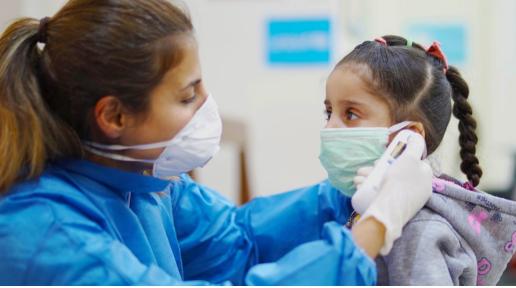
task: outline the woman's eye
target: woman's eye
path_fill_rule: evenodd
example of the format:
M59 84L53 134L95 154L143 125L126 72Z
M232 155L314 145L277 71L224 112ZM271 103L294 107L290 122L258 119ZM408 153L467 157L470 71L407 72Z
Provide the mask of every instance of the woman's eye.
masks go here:
M347 120L351 121L356 120L358 119L358 115L354 113L350 110L349 109L346 113L346 120Z
M196 100L197 96L195 93L194 95L188 98L181 101L184 104L188 104L192 103Z

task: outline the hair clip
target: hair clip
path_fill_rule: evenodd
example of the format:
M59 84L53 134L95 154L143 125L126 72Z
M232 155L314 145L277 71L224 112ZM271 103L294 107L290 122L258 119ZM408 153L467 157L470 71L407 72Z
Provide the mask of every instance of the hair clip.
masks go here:
M426 52L431 55L442 61L444 64L444 73L446 73L448 69L449 68L447 59L445 55L440 46L440 43L438 42L434 41L430 47L428 48Z
M386 46L388 46L388 44L386 40L382 37L377 37L379 38L375 38L374 41L375 41Z

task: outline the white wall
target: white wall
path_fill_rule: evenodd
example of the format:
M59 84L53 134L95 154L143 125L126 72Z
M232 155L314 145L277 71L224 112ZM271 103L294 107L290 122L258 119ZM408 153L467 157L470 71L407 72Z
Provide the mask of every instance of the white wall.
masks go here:
M508 185L512 171L511 155L516 145L516 132L512 127L516 120L515 80L516 24L516 0L436 0L431 2L420 0L184 0L194 20L199 41L205 81L217 100L224 116L244 122L249 127L251 187L256 195L270 194L315 182L326 176L318 161L319 140L318 133L323 124L324 81L332 67L288 69L267 67L264 53L266 20L272 16L295 17L306 15L330 15L335 21L336 34L335 61L363 40L386 34L401 34L408 23L417 22L464 23L468 31L469 61L462 66L462 71L471 88L471 100L479 125L480 148L479 153L484 171L482 188L500 188ZM229 146L199 173L201 181L213 186L233 199L236 192L235 159ZM39 18L53 14L65 0L23 0L19 1L3 1L0 16L0 24L18 15L27 15ZM441 150L444 171L456 176L461 176L458 166L457 127L453 121Z
M51 17L61 7L68 1L64 0L27 0L17 1L7 0L13 2L19 2L23 13L22 15L25 15L39 19L46 17Z
M257 195L266 195L317 182L326 176L320 165L318 159L319 145L319 130L323 124L324 80L330 70L330 66L303 68L271 68L266 65L265 51L266 19L277 16L287 17L322 15L332 16L338 9L337 1L314 1L306 0L284 1L212 1L193 0L186 1L194 20L200 45L204 76L207 84L219 103L221 113L227 117L239 119L248 125L250 140L250 167L252 191ZM214 184L215 188L224 188L221 184ZM219 169L212 169L213 173L221 173ZM202 180L204 171L200 171ZM210 171L210 163L206 169ZM213 162L221 161L216 158Z
M482 136L484 140L483 160L488 177L485 186L502 187L508 185L512 179L514 166L512 154L516 153L516 36L516 1L510 0L497 0L483 6L489 11L489 21L486 25L487 32L481 40L486 42L486 51L480 51L478 57L483 59L483 65L479 65L477 69L485 71L484 77L477 80L482 81L487 80L487 86L484 94L479 97L483 100L476 106L486 110L482 122Z
M5 1L1 3L0 16L0 29L4 30L7 25L13 20L20 15L21 15L21 8L18 2L14 1Z

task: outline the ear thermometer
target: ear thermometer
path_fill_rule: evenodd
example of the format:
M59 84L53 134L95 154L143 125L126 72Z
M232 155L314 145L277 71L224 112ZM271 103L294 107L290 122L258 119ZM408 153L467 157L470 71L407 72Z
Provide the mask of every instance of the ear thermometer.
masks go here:
M420 135L410 130L405 129L400 131L391 142L384 153L377 162L369 175L365 180L356 193L358 196L360 193L360 197L353 197L352 202L354 208L358 213L362 214L374 198L379 190L385 175L388 169L405 150L410 137L421 137ZM426 153L426 148L421 156L424 157Z

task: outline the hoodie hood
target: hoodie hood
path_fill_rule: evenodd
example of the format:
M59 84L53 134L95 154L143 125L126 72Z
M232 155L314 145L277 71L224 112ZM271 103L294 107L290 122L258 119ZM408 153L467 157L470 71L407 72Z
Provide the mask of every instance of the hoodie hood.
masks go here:
M477 285L495 285L499 280L507 265L516 249L516 202L500 198L474 189L470 186L448 176L443 175L433 180L433 194L426 207L447 220L453 228L464 240L466 245L474 252L477 262Z

